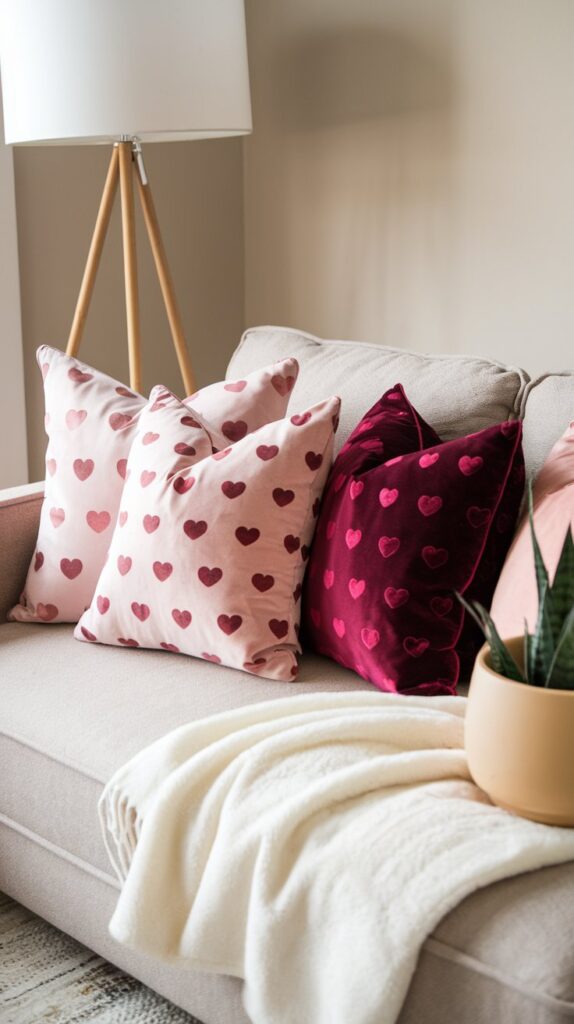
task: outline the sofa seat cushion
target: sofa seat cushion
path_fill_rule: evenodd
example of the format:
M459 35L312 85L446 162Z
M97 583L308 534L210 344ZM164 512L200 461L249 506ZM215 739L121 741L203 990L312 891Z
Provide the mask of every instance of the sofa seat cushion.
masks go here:
M106 647L97 648L75 641L71 626L12 623L0 626L0 814L93 867L109 873L111 869L99 831L96 807L103 785L116 769L154 740L187 722L258 701L329 689L337 691L371 687L349 671L318 655L305 655L295 684L268 680L196 659L167 653Z

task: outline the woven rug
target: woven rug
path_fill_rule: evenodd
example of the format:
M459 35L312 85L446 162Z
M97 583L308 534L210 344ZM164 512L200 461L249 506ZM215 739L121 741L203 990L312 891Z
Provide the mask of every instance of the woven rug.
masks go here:
M4 1024L116 1024L201 1024L195 1018L175 1007L161 997L6 896L0 893L0 1021Z

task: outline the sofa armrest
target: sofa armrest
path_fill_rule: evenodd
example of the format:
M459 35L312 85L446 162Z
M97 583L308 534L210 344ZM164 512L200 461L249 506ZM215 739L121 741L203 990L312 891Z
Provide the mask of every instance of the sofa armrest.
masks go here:
M5 622L7 613L18 600L24 585L30 560L36 543L40 513L44 492L44 482L0 490L0 623Z

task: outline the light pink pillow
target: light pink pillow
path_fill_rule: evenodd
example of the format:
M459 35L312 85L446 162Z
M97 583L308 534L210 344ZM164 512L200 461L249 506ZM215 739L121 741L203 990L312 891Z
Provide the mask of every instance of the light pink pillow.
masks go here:
M538 475L533 489L535 530L551 581L554 576L567 529L574 529L574 420L555 445ZM491 614L503 638L523 634L525 619L530 630L534 630L538 612L538 598L528 517L525 515L517 532L503 568L493 599Z
M77 621L91 600L110 544L124 482L128 454L147 400L106 375L56 350L43 345L36 355L44 380L47 437L45 495L37 543L20 602L9 614L12 619L29 622ZM297 361L288 358L238 381L215 383L186 400L189 422L201 422L216 449L284 415L298 371Z
M76 627L76 638L117 645L148 647L189 654L275 679L289 680L296 674L300 599L303 574L319 508L319 500L331 462L339 399L329 399L300 414L271 423L212 456L201 431L187 425L186 409L172 394L157 388L141 416L138 434L131 449L119 517L93 602ZM153 432L154 442L148 445L143 442Z

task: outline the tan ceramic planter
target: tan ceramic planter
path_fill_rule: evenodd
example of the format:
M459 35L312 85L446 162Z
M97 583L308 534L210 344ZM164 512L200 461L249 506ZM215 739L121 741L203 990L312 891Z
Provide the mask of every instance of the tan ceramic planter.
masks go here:
M549 824L574 827L574 691L544 689L511 681L497 674L489 665L489 648L486 644L478 654L471 681L465 728L465 744L471 773L478 786L484 790L495 803L524 817ZM516 660L521 663L522 637L506 642Z

